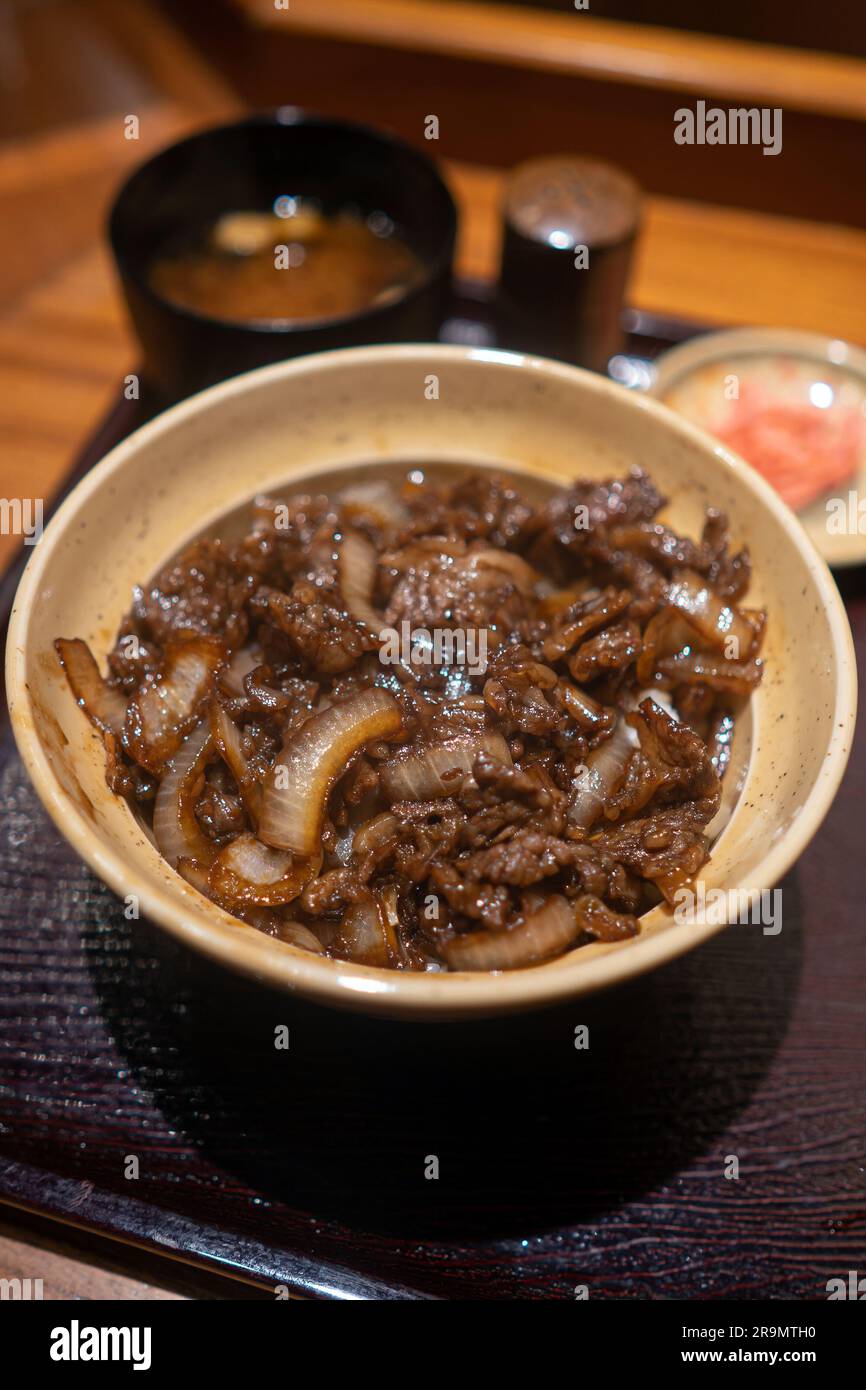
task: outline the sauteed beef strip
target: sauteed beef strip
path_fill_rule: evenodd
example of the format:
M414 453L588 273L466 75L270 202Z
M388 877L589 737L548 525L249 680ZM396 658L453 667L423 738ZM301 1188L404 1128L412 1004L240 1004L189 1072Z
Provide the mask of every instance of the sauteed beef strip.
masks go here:
M539 503L485 470L451 481L360 482L334 494L256 500L247 534L198 539L147 586L137 588L103 678L83 641L59 639L56 645L74 694L105 740L108 782L152 827L160 850L190 883L241 922L294 946L368 965L400 969L500 970L534 965L575 947L624 941L638 932L640 915L694 879L706 861L738 708L760 681L764 615L741 605L750 581L749 555L729 552L726 518L710 509L699 542L677 535L659 516L665 500L636 468L623 480L580 481Z

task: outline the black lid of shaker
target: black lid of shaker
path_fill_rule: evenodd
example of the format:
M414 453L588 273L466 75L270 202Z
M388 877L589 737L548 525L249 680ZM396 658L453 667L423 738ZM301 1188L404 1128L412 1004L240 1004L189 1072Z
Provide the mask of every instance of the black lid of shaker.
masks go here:
M507 180L503 206L504 233L499 292L501 306L518 338L524 326L524 345L603 369L606 353L616 345L622 301L632 246L640 217L640 187L627 173L600 160L573 156L553 156L531 160L518 166ZM534 324L543 337L529 339Z

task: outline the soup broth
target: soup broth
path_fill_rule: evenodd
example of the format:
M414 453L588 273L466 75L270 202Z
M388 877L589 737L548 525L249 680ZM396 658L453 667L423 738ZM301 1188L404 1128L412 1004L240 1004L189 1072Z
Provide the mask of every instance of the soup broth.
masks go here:
M150 283L159 294L180 306L220 319L248 322L310 322L341 318L393 301L421 279L424 269L416 253L397 235L392 221L382 211L365 217L350 208L328 216L312 205L300 204L286 217L275 213L235 212L224 214L194 246L159 257L150 269Z

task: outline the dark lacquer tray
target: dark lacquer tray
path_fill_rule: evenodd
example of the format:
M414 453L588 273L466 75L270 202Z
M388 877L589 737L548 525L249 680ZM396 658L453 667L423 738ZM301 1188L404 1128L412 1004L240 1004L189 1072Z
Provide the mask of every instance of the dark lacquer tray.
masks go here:
M681 961L604 996L519 1018L464 1024L415 1025L366 1021L272 994L189 953L148 923L126 921L122 903L81 864L44 815L16 755L6 721L0 753L0 1198L18 1206L235 1276L271 1296L278 1285L300 1295L336 1298L571 1298L585 1284L591 1298L826 1298L826 1280L866 1266L866 1047L863 809L866 792L866 733L858 731L848 774L823 829L783 884L784 928L775 938L749 926L733 927ZM119 404L75 466L77 476L142 419L147 405ZM690 327L635 318L628 353L641 359L688 333ZM848 571L843 580L859 657L866 651L866 588L863 571ZM484 315L458 304L447 337L490 334ZM274 1050L274 1028L290 1027L290 1049ZM573 1046L577 1025L589 1025L589 1050ZM424 1177L430 1155L439 1157L439 1179ZM739 1179L724 1176L733 1154L739 1159Z

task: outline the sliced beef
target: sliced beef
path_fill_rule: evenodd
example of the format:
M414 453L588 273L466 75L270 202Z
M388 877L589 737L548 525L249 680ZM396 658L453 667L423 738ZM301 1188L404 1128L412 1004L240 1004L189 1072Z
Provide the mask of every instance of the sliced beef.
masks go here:
M580 480L543 500L487 470L414 469L392 487L365 476L341 491L256 499L245 535L241 519L195 541L135 592L103 677L85 642L60 637L56 645L74 695L105 742L108 785L153 821L167 857L194 887L289 949L304 948L361 965L402 969L506 970L536 964L578 946L624 942L638 932L640 915L695 877L705 863L739 711L762 677L763 614L742 606L751 576L749 555L731 550L724 513L710 509L699 539L679 536L660 515L665 500L642 469L610 481ZM409 631L410 652L387 655L379 620L388 630ZM314 833L304 835L306 804L314 808ZM284 773L291 800L278 800Z

